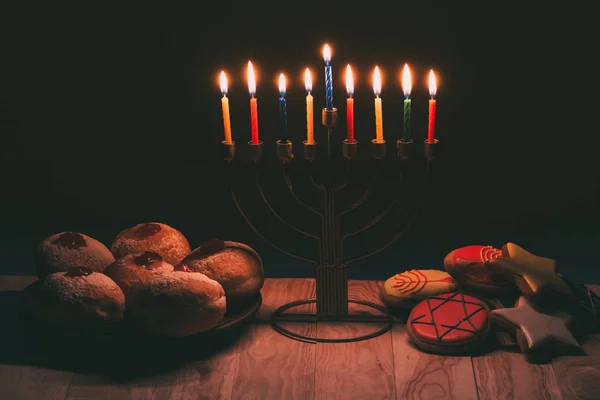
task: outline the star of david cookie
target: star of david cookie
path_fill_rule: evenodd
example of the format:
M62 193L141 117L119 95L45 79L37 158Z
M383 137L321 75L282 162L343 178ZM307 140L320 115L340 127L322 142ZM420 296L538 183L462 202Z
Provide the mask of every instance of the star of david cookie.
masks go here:
M412 342L419 348L427 352L439 354L464 354L476 350L486 339L490 330L489 309L485 302L475 297L460 293L448 293L437 296L432 296L422 301L414 307L408 318L407 325L407 332Z
M581 347L567 326L570 318L566 314L558 315L543 313L535 309L531 302L524 297L520 297L517 302L514 308L497 309L492 311L492 319L499 324L516 332L517 340L521 349L524 353L532 351L550 344L562 344L577 348Z
M437 295L452 292L456 289L456 284L453 278L447 272L436 270L411 270L396 275L385 281L380 294L380 298L383 303L391 307L410 308L423 299L433 295Z
M557 272L556 265L556 261L554 260L533 255L520 247L512 243L508 243L501 248L503 256L486 261L486 266L496 274L515 283L524 296L532 300L536 301L543 297L549 297L560 296L568 298L572 298L572 290Z
M444 258L444 267L449 274L463 287L468 290L472 290L486 295L493 294L501 294L516 291L514 283L505 279L498 278L488 267L486 262L503 256L502 252L500 249L487 245L470 245L453 250Z

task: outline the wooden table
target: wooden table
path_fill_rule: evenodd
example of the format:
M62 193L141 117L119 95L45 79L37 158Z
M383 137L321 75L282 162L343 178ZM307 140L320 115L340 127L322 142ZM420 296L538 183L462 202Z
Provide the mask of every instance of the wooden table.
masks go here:
M447 357L424 354L409 344L404 324L396 324L392 331L369 341L338 344L311 344L294 341L275 333L268 323L270 314L279 306L289 301L315 295L315 282L311 279L267 279L263 291L263 305L255 320L243 335L229 348L205 359L192 361L157 376L115 381L109 377L49 369L23 362L0 363L0 400L38 399L240 399L462 399L597 399L600 395L600 335L588 338L582 343L587 356L562 356L546 364L529 364L519 352L498 351L475 357ZM348 335L374 329L363 324L297 324L295 328L322 334ZM381 285L380 281L351 281L349 285L350 296L379 303L377 293ZM0 276L0 295L13 295L35 279L31 277ZM2 319L2 330L5 334L15 326L14 306L0 302L6 317ZM1 341L3 348L27 345Z

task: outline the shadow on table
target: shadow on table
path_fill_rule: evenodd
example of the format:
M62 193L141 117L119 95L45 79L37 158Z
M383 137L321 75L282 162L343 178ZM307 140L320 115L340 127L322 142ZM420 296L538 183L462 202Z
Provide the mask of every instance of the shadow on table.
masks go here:
M225 351L245 334L247 326L222 332L214 336L197 336L181 339L162 339L143 336L124 338L118 335L112 338L82 340L62 337L51 337L44 331L32 331L18 312L18 304L21 292L13 291L0 292L0 308L3 312L3 323L0 332L0 364L17 365L28 365L80 373L103 375L122 380L157 375L177 368L187 362L205 360L221 352Z

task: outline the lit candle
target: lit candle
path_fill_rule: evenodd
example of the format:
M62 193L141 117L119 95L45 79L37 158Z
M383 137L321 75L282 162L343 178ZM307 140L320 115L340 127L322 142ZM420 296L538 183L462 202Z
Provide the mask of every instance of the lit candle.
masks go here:
M405 98L404 103L403 135L403 139L407 142L411 140L411 101L410 96L412 88L412 79L410 71L408 64L405 64L403 71L402 78L402 86Z
M380 97L381 91L381 79L379 69L376 65L374 72L373 82L373 86L375 97L375 114L376 130L376 134L375 143L383 143L383 130L382 107L382 101Z
M283 143L287 142L287 103L285 98L286 92L286 82L285 77L282 72L279 77L279 90L280 96L279 100L280 122L280 128L281 142Z
M333 99L332 76L332 71L330 63L331 59L331 52L330 47L326 44L323 49L323 56L325 63L325 75L326 97L326 110L333 110Z
M353 75L352 72L351 67L348 63L346 70L346 87L348 96L346 101L347 109L347 140L350 144L355 142L354 131L354 101L353 97L354 89Z
M307 144L314 144L314 111L312 91L312 79L311 74L308 68L305 71L305 87L307 92L306 101L306 111L307 133Z
M428 131L427 142L432 143L435 139L435 133L436 111L436 101L435 97L437 92L437 84L435 76L433 70L430 70L429 79L429 91L430 95L429 106Z
M223 96L221 100L222 104L222 111L224 128L225 144L232 144L231 126L230 121L230 117L229 102L227 97L228 87L227 79L226 75L223 70L220 75L220 86L221 92Z
M251 144L259 144L258 131L258 119L257 104L257 100L255 96L256 92L256 80L254 70L251 62L249 60L248 65L247 74L249 94L250 94L250 103L251 125Z

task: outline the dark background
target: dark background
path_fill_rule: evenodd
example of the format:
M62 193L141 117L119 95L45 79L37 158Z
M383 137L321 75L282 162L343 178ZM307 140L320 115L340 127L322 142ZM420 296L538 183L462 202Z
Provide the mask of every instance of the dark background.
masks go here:
M303 69L308 66L313 70L316 114L324 104L321 47L326 42L332 46L336 105L344 112L344 66L350 61L356 73L356 138L365 144L374 136L371 75L375 63L382 69L385 137L392 143L401 131L401 90L398 78L402 65L408 61L416 77L413 98L413 134L418 143L425 139L427 111L427 70L432 67L439 73L438 136L445 146L432 193L420 204L426 209L399 243L379 256L351 266L352 276L378 278L412 267L440 267L444 254L458 246L476 243L497 245L511 240L536 253L559 259L565 273L589 278L598 267L595 249L599 242L599 175L595 150L599 140L591 85L597 74L591 63L596 48L586 10L565 2L444 2L437 5L410 3L312 6L282 2L278 7L239 6L232 3L176 2L159 5L142 2L113 2L33 3L4 1L1 12L2 40L1 108L0 225L4 254L2 270L21 275L32 271L26 247L48 234L66 230L82 231L109 244L119 230L144 221L162 221L181 230L195 247L213 236L247 242L264 256L268 276L311 276L315 270L275 251L252 233L234 208L218 151L222 135L218 73L222 68L230 74L230 96L234 140L243 143L249 139L249 115L245 68L250 58L257 67L260 133L268 154L277 135L277 74L284 71L289 78L288 101L291 140L299 144L304 134L304 108ZM277 221L265 220L254 201L248 198L248 206L268 233L301 248L305 245L278 231ZM393 222L363 239L361 244L372 247L398 229ZM333 139L340 142L345 127L343 119ZM316 126L317 141L323 139L322 127Z

